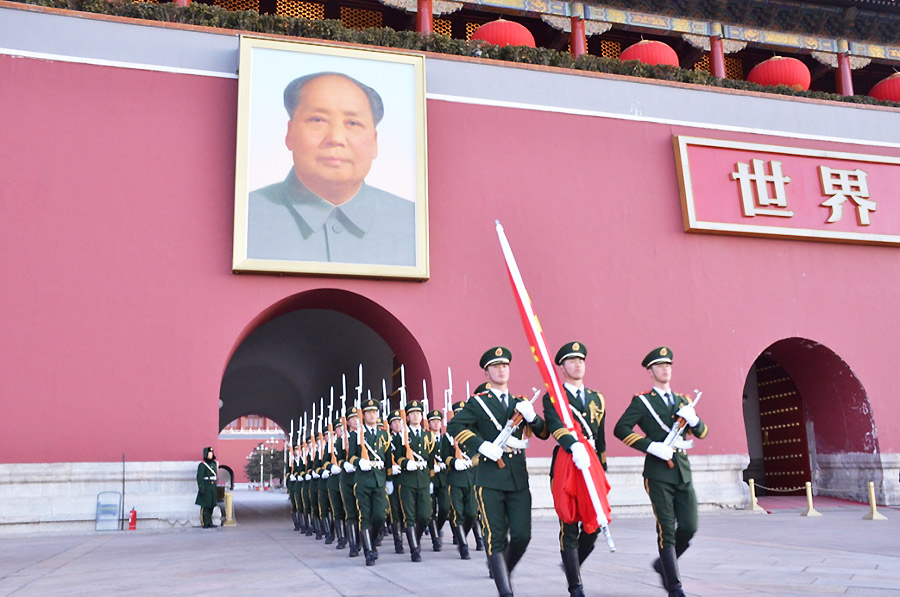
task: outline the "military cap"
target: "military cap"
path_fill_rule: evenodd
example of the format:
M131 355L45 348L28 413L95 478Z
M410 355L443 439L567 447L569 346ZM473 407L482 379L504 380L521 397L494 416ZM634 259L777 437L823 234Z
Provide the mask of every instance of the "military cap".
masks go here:
M378 411L380 410L380 406L379 402L375 400L370 398L362 401L362 411L365 412L370 410L374 410Z
M664 363L672 363L673 352L667 346L661 346L651 351L643 360L641 365L645 368L648 368L655 364Z
M561 365L566 359L574 357L586 358L587 352L586 346L582 343L576 342L569 342L561 347L556 354L555 359L555 365Z
M392 410L389 414L388 419L389 423L395 420L400 420L401 418L400 411L398 410Z
M496 364L507 364L511 362L512 355L508 348L497 346L486 351L482 356L480 360L480 365L482 369L486 369L488 366Z
M489 381L486 381L477 386L475 390L473 395L481 394L491 389L492 385Z
M356 406L353 406L348 409L347 414L348 417L356 417L358 412Z
M455 413L461 410L465 407L466 401L461 400L454 403L453 402L452 409Z
M428 420L443 420L443 415L440 409L434 409L428 413Z
M334 420L334 426L337 427L341 427L342 425L342 419L340 415L337 415Z
M406 413L415 412L423 412L423 406L422 402L417 400L412 400L414 401L409 402L406 409Z

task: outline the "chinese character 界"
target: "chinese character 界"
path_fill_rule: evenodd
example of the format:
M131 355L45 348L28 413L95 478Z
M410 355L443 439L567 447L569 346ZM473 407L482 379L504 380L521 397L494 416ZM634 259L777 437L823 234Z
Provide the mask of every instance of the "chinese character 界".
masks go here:
M732 179L740 182L740 192L743 211L744 216L751 217L759 215L785 217L790 217L794 215L792 211L787 209L787 201L785 185L791 181L790 177L784 176L782 172L781 161L769 161L770 174L765 174L765 161L758 159L752 159L752 173L749 164L740 162L736 163L737 171L731 173ZM770 184L775 196L770 195Z
M826 223L834 223L841 220L843 213L843 204L849 199L856 205L859 225L870 225L869 213L877 210L877 203L869 199L870 195L867 182L867 173L861 169L851 170L834 169L824 166L819 166L823 194L830 197L819 205L831 208L831 214Z

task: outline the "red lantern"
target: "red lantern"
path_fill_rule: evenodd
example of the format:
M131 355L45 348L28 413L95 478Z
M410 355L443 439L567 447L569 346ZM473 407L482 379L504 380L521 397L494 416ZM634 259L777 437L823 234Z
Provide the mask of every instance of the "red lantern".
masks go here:
M775 56L758 64L752 69L747 77L747 81L768 86L785 85L797 90L808 90L811 82L810 72L807 66L799 60L790 57Z
M630 46L620 54L619 59L623 61L636 60L649 65L661 65L679 66L679 58L675 51L669 46L663 42L652 40L644 40Z
M501 19L483 24L476 29L472 36L472 39L482 40L495 45L502 46L510 45L535 47L535 41L533 36L526 27L518 23Z
M900 72L891 75L882 80L874 86L872 88L869 93L870 97L883 101L887 101L900 102Z

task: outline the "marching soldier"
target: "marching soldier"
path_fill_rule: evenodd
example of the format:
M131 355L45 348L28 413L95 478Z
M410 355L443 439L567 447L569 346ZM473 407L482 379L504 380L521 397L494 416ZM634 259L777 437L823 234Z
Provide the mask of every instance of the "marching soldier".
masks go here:
M443 422L443 413L438 409L428 412L428 423L429 429L435 439L436 447L432 480L432 515L433 525L436 530L436 537L432 536L432 541L439 547L434 551L441 551L443 526L447 519L449 509L447 487L447 466L442 454L443 436L442 430Z
M437 531L433 526L431 496L431 472L434 466L436 443L432 432L422 429L423 407L422 402L416 400L409 402L406 410L408 423L405 445L402 438L393 441L393 452L394 460L400 467L400 501L412 562L422 562L419 543L425 528L431 526L433 551L440 551L441 547Z
M387 509L386 482L385 468L390 447L390 443L387 433L377 426L379 411L379 402L368 398L362 404L364 423L363 428L350 436L350 461L356 469L355 478L355 490L360 519L359 535L363 548L367 567L372 566L378 557L377 551L374 547L372 537L384 524ZM364 436L360 443L359 435Z
M309 443L305 439L301 445L301 462L300 467L297 472L298 479L302 481L300 489L302 512L301 521L304 528L303 532L305 536L312 536L314 532L315 519L314 519L311 500L311 457Z
M316 462L318 501L319 514L326 546L332 544L334 540L334 531L331 521L331 509L328 492L327 479L330 475L328 470L330 466L330 456L327 451L327 441L324 434L320 433L318 436L318 444L319 456Z
M340 491L345 513L346 535L349 547L349 557L358 557L359 549L359 513L354 489L356 468L349 460L350 452L349 453L350 438L358 433L359 421L356 406L350 408L347 415L346 432L341 439L338 450L338 457L341 461L343 472L340 476Z
M198 465L197 476L198 491L195 504L201 507L201 528L215 528L212 518L213 509L218 505L217 488L217 474L218 466L215 460L215 455L212 447L204 447L203 452L203 459Z
M341 462L338 453L340 441L344 434L343 425L339 414L333 422L334 437L332 441L334 449L328 446L326 453L327 457L323 474L326 480L328 500L332 517L331 521L333 534L337 539L336 550L347 548L347 541L345 533L345 510L340 488L341 484Z
M403 533L401 529L403 522L402 509L400 503L400 480L401 470L399 465L393 462L393 449L391 459L392 465L388 470L387 491L392 535L396 554L405 554L402 537ZM392 447L395 441L402 441L402 428L403 424L399 410L392 410L388 417Z
M287 484L291 505L292 518L294 525L294 531L300 531L302 528L302 515L301 482L298 478L299 466L299 446L293 446L290 456L290 470Z
M601 394L584 386L585 364L587 350L583 343L571 342L559 348L554 359L564 380L564 386L574 423L580 425L585 438L593 445L600 463L607 471L604 424L605 414L605 400ZM593 550L600 529L592 533L586 533L579 523L566 524L560 519L560 550L570 595L584 597L579 567ZM558 451L562 449L571 453L576 465L587 466L590 461L587 451L574 435L568 431L553 405L549 393L543 396L544 415L548 431L556 440L558 444L554 449L550 475L552 481Z
M529 400L509 394L508 388L511 353L506 347L495 347L485 352L480 359L480 365L485 371L491 386L487 391L474 395L450 423L448 431L471 456L478 452L482 457L475 474L476 497L486 532L486 548L491 573L500 596L512 596L509 576L524 553L531 538L531 498L524 450L528 443L522 437L530 432L542 439L548 437L544 421L535 411ZM504 447L494 443L506 424L518 412L526 424L519 426Z
M451 529L454 534L461 559L468 560L470 556L466 537L476 521L476 505L474 495L472 461L459 446L448 433L442 437L441 450L441 456L447 468L447 494L449 505L449 517ZM465 401L459 401L451 405L455 415L465 406Z
M670 596L684 596L679 574L677 560L685 551L697 529L697 501L692 484L691 470L686 451L690 444L687 440L677 439L673 448L663 443L671 428L681 417L686 423L685 435L689 432L701 440L707 436L708 429L697 415L688 396L673 393L670 388L672 369L672 350L662 345L650 352L643 360L642 366L648 370L653 384L652 389L633 397L631 403L615 425L614 434L627 445L646 454L643 472L646 490L650 498L657 523L657 544L660 556L653 566L660 575ZM636 424L646 436L633 431Z

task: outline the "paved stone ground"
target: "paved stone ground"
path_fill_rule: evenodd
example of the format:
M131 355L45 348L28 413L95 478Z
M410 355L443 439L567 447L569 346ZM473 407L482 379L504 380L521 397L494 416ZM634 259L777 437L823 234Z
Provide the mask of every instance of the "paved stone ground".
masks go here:
M478 596L495 594L482 553L473 551L471 561L460 561L447 536L444 552L432 553L426 537L423 564L411 564L408 555L396 555L386 540L377 566L366 568L362 557L350 560L344 552L292 531L285 495L235 492L237 527L213 530L145 531L3 538L0 542L0 595L239 595L266 593L375 596L380 595ZM823 518L802 518L805 501L781 499L769 506L764 498L759 501L773 512L767 515L736 512L701 515L699 533L680 565L688 595L900 595L900 509L880 509L890 520L875 522L861 519L869 508L855 503L817 499L816 506ZM654 520L646 518L623 518L612 522L618 552L610 554L601 543L586 564L582 572L587 595L663 595L656 576L649 567L654 555ZM567 595L559 561L556 521L536 518L530 548L513 575L513 587L519 596Z

